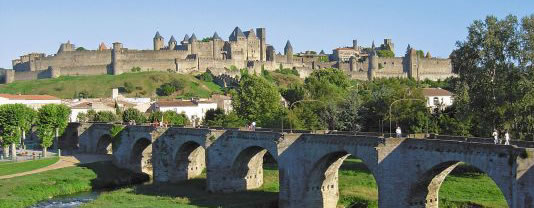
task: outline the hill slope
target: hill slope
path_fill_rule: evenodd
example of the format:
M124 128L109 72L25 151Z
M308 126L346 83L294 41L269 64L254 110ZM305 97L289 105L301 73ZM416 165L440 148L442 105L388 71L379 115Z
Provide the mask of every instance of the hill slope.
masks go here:
M119 75L72 76L63 76L53 79L47 79L23 81L18 81L8 84L0 85L0 93L21 94L46 94L55 96L61 98L72 98L81 92L86 93L91 97L111 97L111 90L114 88L124 88L126 82L130 83L134 89L128 93L122 91L121 94L131 97L137 96L142 97L156 97L156 89L160 87L163 83L167 83L174 79L180 80L183 83L184 89L177 92L171 97L189 97L193 96L200 97L208 97L213 93L221 92L221 88L213 82L207 82L196 79L193 75L164 72L139 72L135 73L126 73Z

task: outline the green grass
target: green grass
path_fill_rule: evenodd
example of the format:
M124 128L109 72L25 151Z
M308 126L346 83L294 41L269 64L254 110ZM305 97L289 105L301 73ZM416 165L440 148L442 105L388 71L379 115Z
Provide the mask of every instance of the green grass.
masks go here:
M221 88L212 82L207 82L196 79L192 74L183 74L164 72L146 72L126 73L119 75L66 76L53 79L46 79L23 81L18 81L8 84L0 85L0 93L21 94L46 94L55 96L61 98L73 98L75 94L84 91L88 92L93 97L111 97L111 89L115 88L124 87L124 82L131 82L135 88L132 92L128 93L120 92L131 97L135 96L144 97L156 97L156 90L161 85L174 79L181 80L184 84L185 88L172 96L175 97L179 96L186 97L194 96L203 97L208 97L215 92L221 92Z
M279 187L278 180L278 172L275 166L265 166L264 171L264 185L259 189L235 193L208 193L205 189L205 173L195 179L176 184L146 184L133 186L103 193L95 200L82 207L177 207L256 207L260 204L277 204ZM73 167L49 171L38 174L18 177L7 180L0 180L0 207L24 207L55 196L91 190L93 188L114 187L140 181L147 178L132 177L131 172L114 167L110 162L100 162L81 167ZM440 207L463 207L467 205L478 205L491 208L506 207L506 202L501 192L490 178L483 174L466 172L451 174L445 180L440 190ZM360 160L349 158L342 165L339 172L340 199L338 203L340 207L344 206L357 205L353 207L377 207L377 187L373 177Z
M59 157L52 157L54 158L49 158L37 160L28 161L20 162L14 162L0 163L0 176L9 175L24 172L46 167L55 163L59 160Z
M246 192L220 194L205 192L205 175L201 175L200 178L177 184L141 185L104 193L96 200L84 206L89 208L104 207L154 207L154 203L159 207L255 207L254 203L268 203L276 200L279 189L277 169L273 167L265 167L264 172L264 185L258 189ZM505 199L493 181L484 174L470 174L457 174L448 176L440 189L440 207L460 207L470 204L493 208L506 207ZM338 204L341 208L351 205L355 207L378 207L378 192L376 183L374 178L360 160L349 158L342 165L339 172L339 178L340 196Z
M71 194L84 191L88 191L94 188L101 188L117 186L146 180L146 176L135 175L128 171L114 167L110 162L97 162L99 163L88 164L81 167L71 167L53 170L35 174L0 180L0 208L25 207L35 204L40 201L56 196Z

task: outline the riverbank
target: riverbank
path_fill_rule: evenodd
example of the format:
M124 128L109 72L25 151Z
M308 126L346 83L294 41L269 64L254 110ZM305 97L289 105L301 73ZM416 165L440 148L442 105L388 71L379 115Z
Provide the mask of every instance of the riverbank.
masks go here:
M117 168L109 161L98 162L53 170L35 174L0 180L0 208L11 208L26 207L57 196L72 194L85 191L108 188L114 188L132 184L140 183L148 180L148 176L143 174L135 174L127 170Z
M244 192L232 193L210 193L205 190L205 173L195 179L176 184L143 184L103 193L96 199L81 207L87 208L112 207L122 208L133 207L234 207L268 207L277 203L279 189L278 178L278 172L276 168L267 166L264 170L264 185L258 189ZM454 173L447 177L440 190L440 207L463 207L467 205L479 205L478 207L500 208L507 207L504 197L494 182L484 174L475 172L465 168L460 168ZM347 207L354 205L353 207L378 207L378 192L376 183L372 175L358 159L347 159L340 168L339 177L340 198L338 202L339 206Z

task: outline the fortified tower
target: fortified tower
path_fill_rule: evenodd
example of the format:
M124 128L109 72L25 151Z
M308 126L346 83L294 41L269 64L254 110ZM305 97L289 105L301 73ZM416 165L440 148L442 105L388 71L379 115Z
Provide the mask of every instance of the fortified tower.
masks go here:
M153 40L154 50L160 50L164 48L164 38L160 35L159 30L154 37Z
M258 39L259 37L260 45L260 61L266 61L267 59L266 50L267 46L266 39L266 29L264 28L257 28L256 31Z
M197 42L198 40L195 34L193 33L189 39L188 41L191 47L191 54L197 54L197 44L198 44Z
M114 44L113 42L112 57L112 64L111 62L112 70L111 68L112 72L113 75L117 75L122 74L122 70L120 68L120 61L122 50L122 43L116 42Z
M224 59L223 52L224 42L217 32L215 32L212 37L212 44L213 58L217 60Z
M175 36L171 36L171 37L168 43L168 49L171 50L175 50L176 48L177 42L174 37Z
M353 48L354 50L358 50L357 40L355 38L353 41Z
M291 44L289 40L288 40L285 46L284 51L284 52L285 57L286 55L287 63L292 63L293 61L293 49Z
M375 75L377 69L378 71L378 58L375 47L374 41L373 41L371 49L371 53L369 55L368 75L368 80L372 80Z
M408 77L418 80L418 76L417 78L418 72L418 67L419 57L417 56L416 49L411 47L412 46L408 45L405 57L405 59L408 71Z

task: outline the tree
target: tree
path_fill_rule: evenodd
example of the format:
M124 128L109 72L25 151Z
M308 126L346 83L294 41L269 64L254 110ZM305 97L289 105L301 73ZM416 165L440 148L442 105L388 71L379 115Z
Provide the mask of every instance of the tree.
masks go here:
M151 122L157 122L161 121L175 126L184 126L190 124L189 120L185 114L179 114L174 111L166 111L164 112L158 111L151 113L148 119Z
M389 50L378 50L376 51L378 56L381 57L395 57L395 55L393 51Z
M100 112L95 112L95 113L91 121L96 122L114 122L119 120L118 115L111 111L98 111Z
M135 86L130 82L124 82L124 88L125 92L130 93L134 91L135 90Z
M358 91L353 90L349 94L344 101L340 104L339 111L340 111L339 116L337 123L336 129L343 131L347 131L356 132L361 130L361 125L360 125L362 117L361 118L360 112L362 109L362 102L361 98L358 93Z
M206 125L210 126L209 123L215 120L218 116L223 115L225 114L223 109L219 108L215 109L210 109L206 111L203 122Z
M208 71L205 72L199 75L197 75L197 79L207 82L212 82L213 80L213 75Z
M280 95L277 89L274 85L263 78L253 75L244 74L241 78L238 86L232 98L232 105L237 115L248 122L256 121L258 126L267 126L273 124L273 120L281 119L278 117L282 110L282 106L280 102Z
M71 110L66 105L60 104L48 104L41 107L38 112L37 123L37 133L41 141L41 145L43 148L43 156L46 156L47 148L53 144L54 134L56 138L63 133L68 123L69 117ZM59 143L56 141L56 145Z
M85 51L87 50L83 47L80 47L76 48L76 51Z
M468 28L468 34L466 40L457 42L457 47L451 55L454 70L459 74L459 82L465 85L467 101L456 105L460 113L465 109L477 109L470 111L472 117L471 122L471 134L478 136L489 136L494 128L501 130L510 130L514 138L524 138L534 130L534 122L531 117L534 107L534 91L532 65L534 20L533 16L523 18L520 25L516 16L510 15L502 19L490 15L483 20L476 20Z
M422 58L426 57L425 56L425 54L423 50L417 50L416 53L417 57Z
M125 110L124 110L122 114L123 123L124 122L136 121L134 122L139 124L144 123L146 120L146 118L144 114L137 109L133 108L129 108Z
M281 94L288 103L290 105L291 105L296 102L304 99L306 91L305 90L304 86L301 84L295 83L291 83L288 87L287 89L281 89Z
M181 90L184 89L185 86L184 85L183 81L181 81L177 79L173 79L170 83L170 85L174 87L175 91Z
M16 144L18 144L22 141L25 136L25 134L31 127L31 126L35 120L35 111L25 105L21 104L9 104L0 106L0 135L2 138L2 144L6 150L7 145L11 145L11 154L13 159L17 158L16 157ZM8 153L4 150L4 154Z

